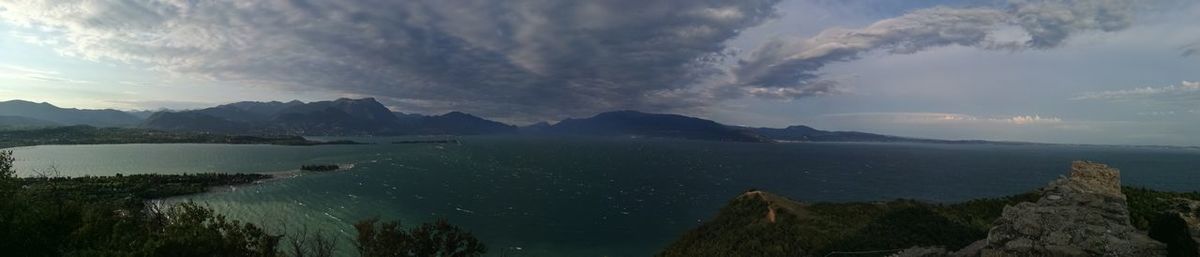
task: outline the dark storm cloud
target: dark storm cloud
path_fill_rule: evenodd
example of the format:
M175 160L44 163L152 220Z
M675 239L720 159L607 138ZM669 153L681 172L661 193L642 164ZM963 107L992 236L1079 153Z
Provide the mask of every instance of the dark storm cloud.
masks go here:
M52 46L69 55L98 60L118 60L174 73L206 77L225 83L279 87L293 90L322 89L352 95L373 96L403 110L429 112L461 110L498 118L551 119L617 109L661 111L709 106L721 101L740 98L791 99L840 93L837 80L825 77L818 71L830 63L853 60L868 52L907 54L950 45L1009 50L1054 48L1081 31L1117 31L1131 25L1133 0L995 0L949 1L819 0L825 5L870 6L889 2L871 16L890 16L889 10L906 12L899 17L884 19L860 29L830 29L810 38L777 37L740 56L725 43L775 15L779 0L617 0L595 1L530 0L399 1L371 0L323 1L291 0L258 1L46 0L0 3L0 19L38 29L65 42ZM1024 38L1011 39L1012 31Z
M802 92L813 91L815 85L824 92L836 85L822 77L817 71L831 63L858 59L864 53L880 51L892 54L905 54L919 52L930 48L954 45L992 49L1018 50L1023 49L1046 49L1060 46L1070 36L1083 31L1117 31L1128 27L1132 24L1133 0L1012 0L1004 7L953 8L939 7L917 10L898 17L879 21L860 29L828 29L813 37L805 39L778 38L762 45L738 62L732 71L735 78L731 87L737 87L752 95L756 92ZM1007 32L1017 32L1024 38L1016 40L1003 38ZM782 96L801 97L814 95L799 93Z
M665 109L702 104L685 90L696 82L720 71L713 65L723 59L724 42L775 14L777 0L655 1L629 0L597 1L528 0L524 1L315 1L293 0L289 1L35 1L28 3L0 3L0 16L13 23L49 28L69 42L62 52L91 59L126 61L177 73L199 75L227 82L278 86L295 89L318 88L390 99L391 104L416 108L447 106L486 114L546 117L586 114L610 109Z

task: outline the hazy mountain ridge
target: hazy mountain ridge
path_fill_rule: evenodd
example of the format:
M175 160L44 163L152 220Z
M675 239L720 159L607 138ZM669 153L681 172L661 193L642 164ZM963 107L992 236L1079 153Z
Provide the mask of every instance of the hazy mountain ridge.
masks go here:
M358 99L343 99L305 103L297 101L285 102L241 102L228 104L197 110L173 112L163 112L152 116L140 125L145 128L181 131L191 131L246 134L263 133L272 133L314 135L361 135L390 134L400 121L385 107L372 98Z
M1023 142L1010 142L975 140L949 140L918 138L896 136L853 131L828 131L815 129L807 126L799 125L782 128L748 127L740 127L738 128L749 130L765 137L780 141L811 142L905 142L928 143L942 143L959 144L982 143L1021 144L1028 144Z
M444 134L467 135L492 134L509 134L518 132L518 127L511 125L486 119L465 113L455 111L440 115L429 116L417 115L418 119L413 128L419 134ZM398 114L411 118L416 114Z
M12 100L10 101L0 102L0 116L12 116L30 118L65 125L115 126L133 126L140 123L141 119L133 115L121 111L109 109L95 110L68 108L61 108L48 103L38 103L21 100Z
M147 128L180 131L191 131L244 134L354 135L416 135L439 134L463 135L516 133L518 127L459 112L452 112L441 115L424 115L393 112L372 98L354 99L343 99L305 103L300 101L280 102L240 102L191 111L167 112L154 115L143 123L142 127Z
M543 129L546 133L559 134L607 136L637 136L660 137L703 140L751 142L770 142L771 140L749 131L725 125L709 120L673 114L656 114L633 111L617 111L598 114L590 118L576 119L567 119Z
M135 126L157 130L238 134L343 135L476 135L499 134L603 136L672 138L700 140L746 142L910 142L933 143L1011 143L974 140L944 140L913 138L849 131L826 131L798 125L785 128L773 128L732 126L705 119L681 115L650 113L629 110L606 112L585 118L570 118L554 124L543 122L521 127L491 120L465 113L454 111L439 115L428 115L394 112L372 98L354 99L341 98L333 101L302 102L297 100L285 102L275 101L265 102L243 101L194 110L155 112L143 120L137 115L114 110L87 110L59 108L49 104L16 100L0 103L0 116L11 116L0 120L0 127L11 123L10 127L36 127L70 125L113 126Z

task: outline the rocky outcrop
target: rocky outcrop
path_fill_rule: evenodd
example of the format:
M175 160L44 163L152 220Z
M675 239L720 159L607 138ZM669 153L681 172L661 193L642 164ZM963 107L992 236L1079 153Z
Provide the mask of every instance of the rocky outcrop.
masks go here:
M731 256L869 256L924 257L1137 256L1200 257L1200 201L1200 194L1156 191L1147 189L1121 187L1120 172L1103 164L1084 162L1073 162L1068 174L1033 192L1008 197L951 204L931 204L903 200L867 203L800 203L762 191L751 190L734 199L714 219L691 231L658 255L666 257Z
M1087 162L1073 162L1068 176L1057 180L1041 190L1042 196L1036 203L1028 202L1006 207L1002 214L988 234L985 247L979 251L978 256L986 257L1031 256L1166 256L1166 246L1137 231L1130 223L1125 195L1121 193L1119 171L1102 164Z
M946 257L950 255L944 248L938 247L914 247L912 248L906 249L892 255L887 256L889 257Z
M974 257L979 256L981 250L988 245L985 239L971 244L957 251L951 252L941 247L914 247L903 250L888 257Z
M1171 207L1167 210L1160 214L1152 224L1149 233L1150 237L1168 244L1168 250L1169 256L1200 256L1200 201L1179 198L1169 200Z

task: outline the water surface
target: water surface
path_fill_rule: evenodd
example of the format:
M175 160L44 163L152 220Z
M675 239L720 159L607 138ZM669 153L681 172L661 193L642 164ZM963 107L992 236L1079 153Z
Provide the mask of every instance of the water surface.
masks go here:
M732 197L752 187L807 201L863 201L907 198L946 202L1019 193L1040 187L1065 172L1071 160L1084 159L1108 163L1122 169L1124 183L1164 190L1200 191L1200 150L1184 149L1085 146L834 143L763 144L644 139L632 140L580 138L465 137L460 145L404 144L305 146L166 144L43 146L16 148L17 165L22 175L52 167L70 176L148 173L245 172L279 172L295 170L301 165L326 163L355 164L349 171L305 175L269 183L174 199L201 201L230 216L274 227L319 229L339 233L348 244L354 221L375 216L411 224L445 218L475 233L488 244L493 256L505 251L508 256L648 256L711 215ZM387 143L392 138L357 138L361 141Z

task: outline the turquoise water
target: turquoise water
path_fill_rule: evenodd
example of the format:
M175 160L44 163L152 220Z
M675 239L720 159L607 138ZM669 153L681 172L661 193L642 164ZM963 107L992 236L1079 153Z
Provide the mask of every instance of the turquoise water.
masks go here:
M727 200L749 188L765 189L803 201L855 201L909 198L936 201L954 201L1019 193L1039 187L1065 172L1070 160L1083 159L1105 162L1122 169L1124 184L1178 191L1200 191L1200 150L1184 149L1081 146L892 144L878 143L760 144L664 140L622 140L571 138L466 137L461 145L340 145L322 146L214 145L182 144L142 145L46 146L15 148L21 174L54 167L64 175L110 175L118 173L292 172L302 164L323 163L354 164L349 171L302 175L262 184L243 186L170 201L198 200L232 217L280 229L305 227L343 235L342 243L349 243L353 221L375 216L413 223L445 218L472 231L489 245L491 256L611 256L649 256L688 229L711 217ZM388 142L390 138L358 138L363 141Z

